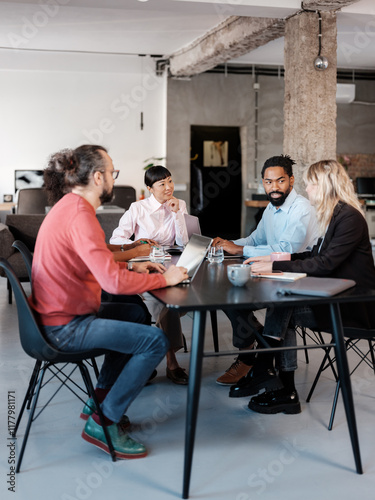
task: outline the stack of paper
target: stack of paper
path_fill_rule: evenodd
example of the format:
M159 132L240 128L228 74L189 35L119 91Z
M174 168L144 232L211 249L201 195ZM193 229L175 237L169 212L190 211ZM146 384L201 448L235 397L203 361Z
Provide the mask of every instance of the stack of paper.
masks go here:
M290 281L295 281L299 279L303 278L307 276L306 273L281 272L271 272L273 273L256 274L252 274L252 277L257 277L273 279L279 280Z

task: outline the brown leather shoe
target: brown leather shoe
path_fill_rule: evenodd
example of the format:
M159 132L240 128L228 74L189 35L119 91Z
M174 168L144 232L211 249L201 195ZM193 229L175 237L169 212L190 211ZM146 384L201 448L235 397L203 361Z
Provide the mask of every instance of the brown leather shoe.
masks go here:
M239 380L247 374L252 367L244 363L237 357L232 365L227 369L225 373L216 380L216 383L227 386L236 384Z
M184 369L180 367L177 368L172 370L168 368L166 368L166 372L167 378L168 378L174 383L180 385L188 385L189 378L188 375Z

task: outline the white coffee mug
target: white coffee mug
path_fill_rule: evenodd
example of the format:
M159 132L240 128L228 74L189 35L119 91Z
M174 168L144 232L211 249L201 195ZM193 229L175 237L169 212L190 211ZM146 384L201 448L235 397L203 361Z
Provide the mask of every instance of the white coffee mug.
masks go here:
M250 276L251 269L249 265L239 264L234 264L232 265L228 265L227 269L227 273L229 281L235 286L244 286L247 282L249 280Z

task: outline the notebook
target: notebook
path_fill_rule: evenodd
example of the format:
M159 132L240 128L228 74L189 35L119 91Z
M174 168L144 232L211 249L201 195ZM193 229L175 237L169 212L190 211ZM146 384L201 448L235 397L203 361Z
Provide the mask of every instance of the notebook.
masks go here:
M307 274L305 273L283 272L271 272L273 273L253 274L250 276L254 277L267 278L271 279L287 281L295 281L303 278L307 276Z
M305 295L328 297L333 296L355 286L356 282L352 280L335 278L305 277L288 286L278 289L277 293L284 295L298 294Z
M150 259L149 255L145 255L147 256L137 256L131 259L129 259L129 262L143 262L150 261ZM171 260L171 253L167 252L165 256L164 260Z
M187 272L190 278L185 280L179 284L186 284L191 283L195 276L200 266L203 261L210 246L212 242L211 238L196 234L193 234L187 244L176 265L187 268Z

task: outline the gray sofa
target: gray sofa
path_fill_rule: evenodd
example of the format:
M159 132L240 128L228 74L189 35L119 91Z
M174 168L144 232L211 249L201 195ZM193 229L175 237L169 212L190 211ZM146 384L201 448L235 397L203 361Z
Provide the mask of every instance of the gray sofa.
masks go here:
M26 268L21 255L12 245L15 240L22 240L32 253L34 250L37 234L45 216L44 214L30 214L26 215L20 214L9 214L6 218L5 224L0 223L0 257L7 259L14 269L20 281L28 281L28 276ZM99 213L97 217L105 233L107 243L113 231L118 225L121 214L115 213ZM8 281L8 300L11 305L12 302L12 290ZM0 269L0 276L5 277L5 273Z

